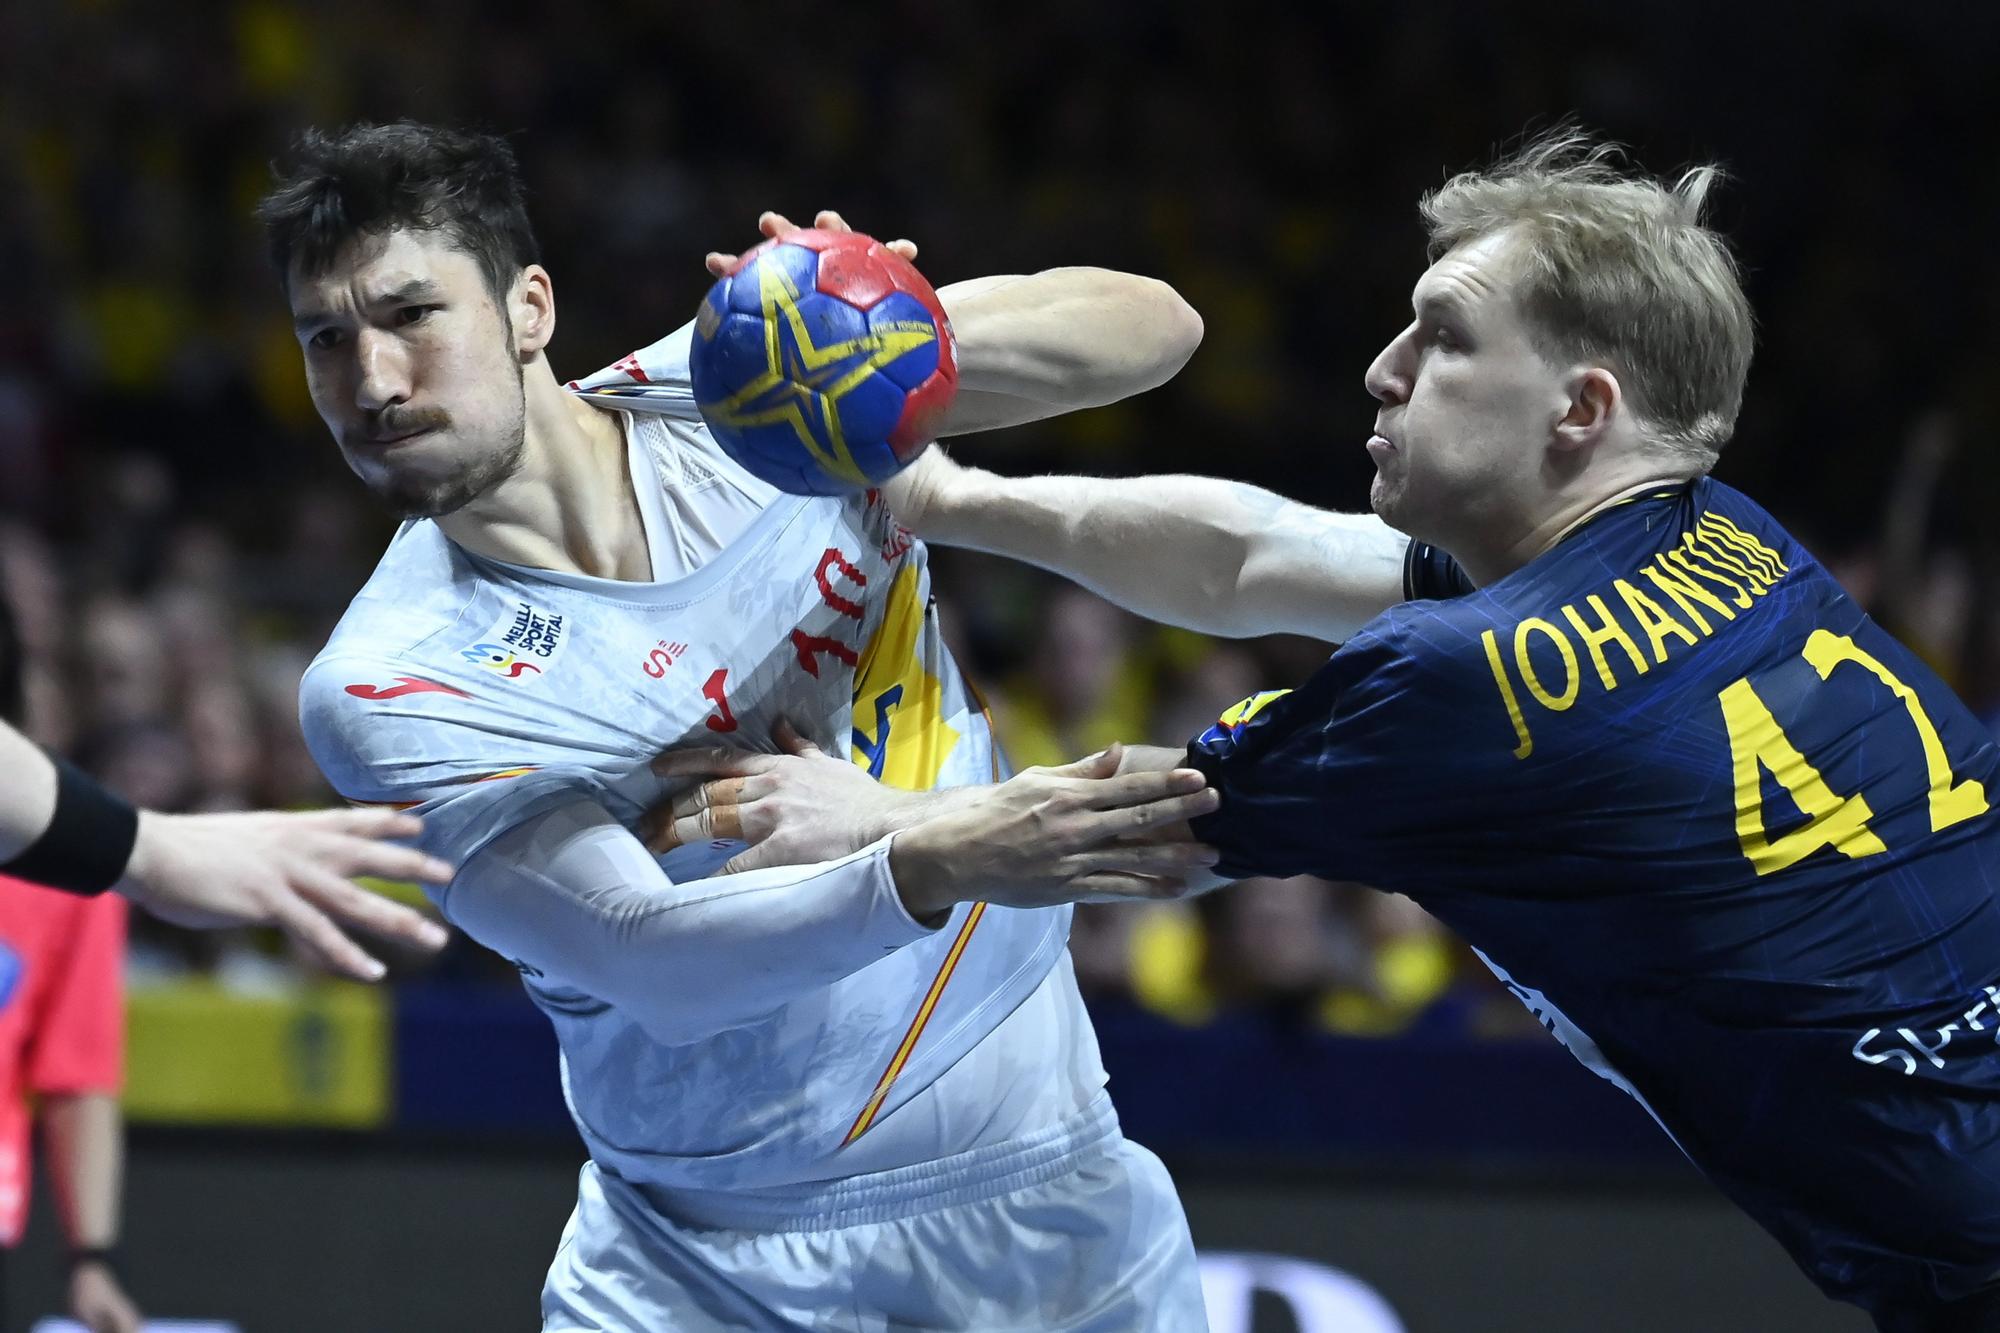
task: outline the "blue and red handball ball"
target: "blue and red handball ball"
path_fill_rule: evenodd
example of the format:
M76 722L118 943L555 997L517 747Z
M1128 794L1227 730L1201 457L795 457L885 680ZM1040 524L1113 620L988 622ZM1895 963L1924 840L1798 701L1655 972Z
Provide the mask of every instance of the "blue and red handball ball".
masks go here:
M846 495L877 487L913 461L933 438L957 390L957 363L950 325L935 292L909 262L860 233L801 229L748 251L711 289L698 312L691 354L691 379L696 402L715 440L745 469L789 494Z

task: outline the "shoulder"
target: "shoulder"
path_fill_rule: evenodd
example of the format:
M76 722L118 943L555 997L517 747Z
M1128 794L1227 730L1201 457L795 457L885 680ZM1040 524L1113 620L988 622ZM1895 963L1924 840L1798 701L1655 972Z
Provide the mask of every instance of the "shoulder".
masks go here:
M483 584L443 538L423 533L431 525L406 525L299 681L299 722L310 752L336 790L350 800L399 801L422 798L412 787L444 767L439 757L454 748L438 744L444 732L476 724L479 716L476 669L460 652L475 636Z
M469 721L452 715L473 699L471 693L390 654L347 651L323 653L307 668L299 687L299 721L309 751L333 788L346 799L373 802L422 800L417 778L433 766L429 757L437 753L439 733Z
M1308 746L1322 764L1331 755L1371 755L1375 763L1398 763L1487 749L1509 750L1515 742L1505 698L1496 688L1496 662L1513 647L1495 627L1515 617L1503 601L1478 590L1459 599L1403 603L1371 621L1279 706L1270 708L1268 745Z
M428 651L453 642L474 618L487 583L466 557L429 523L408 523L400 530L363 587L358 591L307 672L307 679L323 678L338 667L384 670L397 668L425 658Z
M1297 689L1262 693L1232 707L1196 744L1238 751L1242 756L1303 744L1318 752L1334 746L1386 747L1401 752L1432 727L1457 727L1483 678L1492 690L1479 631L1490 619L1462 606L1461 600L1400 604L1362 628Z
M1495 626L1518 618L1503 595L1476 590L1448 599L1404 602L1393 607L1364 627L1328 661L1348 685L1379 693L1391 689L1449 692L1469 681L1478 682L1487 675L1487 642L1495 636Z
M567 383L567 388L581 395L610 397L635 410L681 415L694 413L689 363L695 326L691 321L654 342L639 348L598 371Z
M668 496L683 508L700 511L720 505L739 511L756 512L785 498L777 488L749 473L720 446L698 414L679 415L641 409L631 412L629 429L654 466L655 474ZM620 402L617 406L632 407L630 403Z

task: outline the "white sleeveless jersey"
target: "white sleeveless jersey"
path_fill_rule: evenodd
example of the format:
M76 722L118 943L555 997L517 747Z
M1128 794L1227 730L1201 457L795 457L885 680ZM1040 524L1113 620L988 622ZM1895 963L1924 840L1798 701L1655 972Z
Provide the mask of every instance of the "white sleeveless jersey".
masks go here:
M426 818L425 847L461 865L506 833L586 795L627 827L662 792L647 763L676 744L770 750L772 725L784 716L830 753L846 752L884 783L913 790L994 781L1001 770L988 718L941 641L923 545L897 524L880 497L804 498L780 495L736 467L709 438L688 391L686 328L571 389L627 412L629 457L660 582L628 583L507 566L467 554L427 520L406 522L301 683L302 724L314 755L337 790L351 801L413 803ZM904 929L856 969L723 1030L662 1033L593 993L589 976L525 976L530 992L558 1028L569 1105L596 1160L622 1177L670 1186L720 1190L836 1177L962 1151L994 1132L996 1102L1055 1067L1063 1074L1052 1104L1012 1108L1032 1118L1063 1115L1092 1096L1104 1078L1064 955L1070 909L1024 911L963 903L941 930ZM678 849L658 862L676 886L711 874L737 847L720 843ZM436 897L449 920L482 919L465 907L486 889L476 862ZM660 499L679 491L680 536L706 512L734 538L675 540ZM912 1133L878 1132L956 1065L959 1071L901 1121ZM754 938L725 966L754 970L761 964ZM717 487L708 509L685 503L692 488ZM657 976L663 1004L672 1005L676 976ZM721 547L681 576L706 545Z

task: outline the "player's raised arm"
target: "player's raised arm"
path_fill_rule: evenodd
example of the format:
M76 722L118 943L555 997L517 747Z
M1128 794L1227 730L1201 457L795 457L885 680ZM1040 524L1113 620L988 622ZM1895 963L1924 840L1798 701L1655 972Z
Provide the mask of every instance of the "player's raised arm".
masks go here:
M1165 383L1187 362L1203 337L1200 315L1169 285L1156 279L1094 267L1063 267L1026 275L987 276L938 287L937 295L951 321L957 354L958 390L937 433L950 436L1003 428L1117 401ZM782 215L767 211L757 223L765 238L780 238L800 228ZM836 211L817 213L813 225L824 231L852 230ZM708 269L720 276L736 258L719 252L707 256ZM915 260L917 247L906 239L887 244L904 259Z
M951 436L1007 427L1117 401L1159 386L1179 371L1197 348L1204 329L1199 315L1170 285L1156 279L1094 267L1063 267L1022 276L994 276L946 285L937 290L956 339L961 386L938 434Z
M825 753L782 722L774 733L779 755L716 747L681 747L662 754L652 768L666 779L708 778L658 804L640 820L639 835L655 853L718 838L749 845L721 869L724 874L841 857L877 840L941 817L981 809L991 813L1040 808L1049 823L1036 849L1053 858L1037 872L1059 884L1106 867L1114 874L1176 880L1206 866L1206 857L1183 845L1184 822L1209 809L1212 798L1182 765L1180 751L1118 745L1068 765L1024 770L1004 783L915 792L886 786L849 761ZM1077 841L1073 851L1104 854L1091 870L1054 865L1064 854L1052 850L1064 837ZM908 906L910 886L899 882Z
M1313 508L1247 484L1191 475L1113 479L1073 476L1007 477L958 465L935 447L884 488L897 517L926 541L1004 555L1054 571L1147 618L1229 638L1291 632L1336 642L1413 592L1406 584L1411 541L1372 514L1344 515Z

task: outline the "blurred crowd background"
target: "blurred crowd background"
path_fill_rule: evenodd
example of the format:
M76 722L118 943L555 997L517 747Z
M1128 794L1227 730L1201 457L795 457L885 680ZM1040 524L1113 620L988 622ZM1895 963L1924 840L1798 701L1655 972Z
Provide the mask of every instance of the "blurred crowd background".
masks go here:
M1207 341L1179 380L1143 400L958 446L964 456L1001 469L1214 472L1350 511L1366 505L1367 361L1402 323L1423 256L1415 197L1523 130L1573 112L1659 172L1718 158L1736 175L1716 211L1744 260L1761 340L1740 429L1718 473L1763 500L1982 711L2000 702L2000 526L1988 523L2000 393L2000 265L1993 256L1994 9L1834 3L1797 20L1789 9L1693 0L1672 6L1489 5L1281 6L1222 22L1214 5L1077 0L996 20L979 6L900 3L849 16L820 7L606 3L559 13L529 3L9 0L0 23L0 584L21 621L32 732L137 801L165 811L311 805L333 800L297 737L294 685L390 531L343 469L306 399L296 345L250 214L271 160L298 126L411 116L509 132L524 165L563 320L554 355L562 376L590 371L687 320L705 287L701 254L746 243L759 210L837 207L860 229L917 239L934 280L1091 262L1165 277L1205 315ZM1420 909L1356 885L1260 881L1187 907L1079 912L1074 956L1093 1003L1195 1027L1225 1016L1350 1035L1535 1033L1534 1025ZM1302 680L1328 650L1307 641L1216 642L1140 624L1087 594L991 560L944 554L936 565L965 666L990 688L1015 763L1061 761L1114 739L1180 743L1241 695ZM309 981L268 938L188 935L135 919L130 970L135 992L192 978L246 995L279 994ZM418 973L466 986L514 987L512 970L463 942Z

